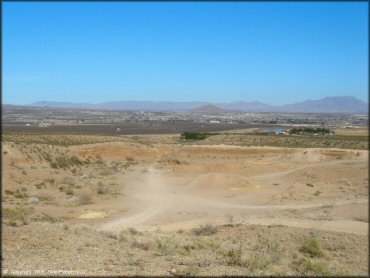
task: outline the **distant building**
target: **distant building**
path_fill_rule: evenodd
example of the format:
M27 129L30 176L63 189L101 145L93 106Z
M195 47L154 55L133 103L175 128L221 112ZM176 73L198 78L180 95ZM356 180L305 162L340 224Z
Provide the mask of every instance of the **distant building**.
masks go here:
M266 129L259 132L259 133L264 134L287 134L287 133L284 129L280 128L275 128L277 129Z

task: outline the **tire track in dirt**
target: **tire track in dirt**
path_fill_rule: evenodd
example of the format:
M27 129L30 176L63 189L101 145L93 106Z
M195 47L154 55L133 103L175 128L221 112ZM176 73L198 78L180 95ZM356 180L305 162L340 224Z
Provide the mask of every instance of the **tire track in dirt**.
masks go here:
M240 211L257 210L267 215L275 211L317 208L329 206L333 207L351 204L355 204L368 203L368 197L347 200L339 199L327 201L307 203L275 205L249 205L235 204L223 201L201 197L194 192L189 191L185 188L170 184L163 177L165 173L151 166L139 166L125 178L130 181L126 193L128 200L133 203L132 207L128 213L113 220L109 220L100 226L100 230L111 230L115 231L126 228L133 227L145 227L150 228L151 226L170 227L178 229L185 227L194 227L201 219L203 222L216 221L221 222L221 217L204 217L201 213L197 214L196 212L204 212L204 214L217 212L225 216L227 211L231 209ZM252 214L244 223L264 225L281 224L281 225L307 228L312 228L361 234L367 234L368 230L368 224L363 222L348 220L313 220L296 218L268 217L264 216L259 213L258 216ZM259 175L259 178L273 177L275 175L285 175L300 170L318 165L316 162L315 165L308 165L301 167L278 173L263 175ZM186 220L177 219L175 215L181 210L190 210L195 215L194 219ZM349 162L342 160L343 161L326 162L320 163L319 166ZM160 225L154 224L159 222L163 222Z

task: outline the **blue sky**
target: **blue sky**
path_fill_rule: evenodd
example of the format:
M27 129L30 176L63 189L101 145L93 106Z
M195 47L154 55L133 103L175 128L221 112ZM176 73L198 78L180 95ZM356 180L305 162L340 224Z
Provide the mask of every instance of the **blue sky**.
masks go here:
M292 2L235 2L231 3L221 2L177 2L169 3L159 2L73 3L67 2L29 3L5 2L3 8L3 103L26 104L41 100L83 102L94 103L119 100L196 101L227 102L242 100L247 101L256 100L276 105L329 96L351 95L367 102L368 94L368 2L347 3L333 2L322 3Z

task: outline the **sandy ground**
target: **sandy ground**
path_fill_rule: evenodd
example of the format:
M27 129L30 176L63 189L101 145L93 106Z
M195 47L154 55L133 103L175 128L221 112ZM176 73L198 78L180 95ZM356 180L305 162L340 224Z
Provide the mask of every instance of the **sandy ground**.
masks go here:
M3 207L12 209L25 206L32 207L35 215L42 214L69 225L85 224L100 233L115 234L134 228L142 233L160 231L172 233L182 230L188 231L205 224L218 226L227 225L253 225L285 229L316 231L333 234L338 242L345 234L358 239L358 247L365 243L368 233L368 151L326 148L245 147L225 145L147 144L132 142L114 142L62 147L40 144L15 144L8 142L3 145ZM32 229L42 231L43 227L33 223L25 226L7 222L5 241L8 257L7 266L15 266L15 247L9 243L22 235L22 229ZM87 163L63 169L49 166L64 154L75 157ZM32 265L32 259L17 257L28 266ZM90 195L87 202L82 201L87 189ZM228 273L229 267L217 273ZM34 204L31 198L37 198Z
M329 159L310 157L314 162L307 161L304 165L290 165L288 170L273 172L274 166L279 167L277 162L273 163L264 160L263 164L272 166L268 172L255 175L250 171L244 171L235 168L228 172L227 163L223 163L224 171L210 171L212 164L216 169L220 161L202 165L198 167L189 162L182 167L177 165L171 169L167 169L158 163L137 166L133 171L121 177L126 186L123 192L126 196L125 204L129 203L129 211L116 219L107 221L100 228L104 230L114 230L132 227L144 229L154 229L158 228L175 230L183 228L190 228L203 223L222 224L228 216L236 217L245 223L265 225L278 224L289 226L348 232L364 235L368 233L368 224L363 222L350 219L340 219L340 214L331 215L330 219L305 219L300 211L315 208L320 209L329 208L333 210L344 206L348 210L357 209L359 204L365 211L368 204L367 190L362 190L362 194L354 194L350 196L332 190L334 186L351 182L354 177L345 175L338 175L347 166L356 167L358 172L360 166L367 163L363 156L361 159L337 159L333 161ZM320 185L315 186L325 192L323 197L314 195L317 190L304 184L297 182L302 173L306 175L314 174L319 177L315 179ZM286 217L286 211L294 211L295 217ZM278 197L283 204L273 204ZM366 166L362 171L362 175L366 178ZM187 178L178 174L187 171ZM318 150L316 156L323 155ZM191 177L189 172L196 172ZM286 195L291 197L283 200ZM332 175L337 176L334 181Z

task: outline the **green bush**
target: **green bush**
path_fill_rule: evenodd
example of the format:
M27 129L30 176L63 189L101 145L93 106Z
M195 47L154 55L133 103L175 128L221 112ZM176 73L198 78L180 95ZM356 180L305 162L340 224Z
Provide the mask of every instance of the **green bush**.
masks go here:
M311 239L306 240L303 244L299 250L302 252L307 254L311 256L312 257L324 257L325 254L324 253L318 241L314 238L309 238Z
M181 135L181 139L190 140L202 140L209 136L210 135L209 133L199 132L183 132Z

